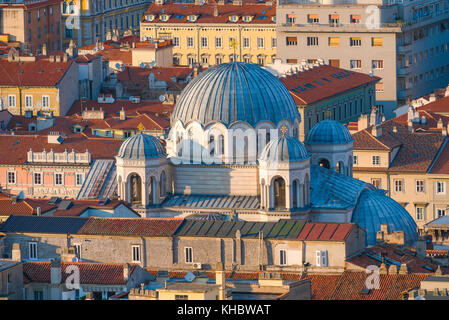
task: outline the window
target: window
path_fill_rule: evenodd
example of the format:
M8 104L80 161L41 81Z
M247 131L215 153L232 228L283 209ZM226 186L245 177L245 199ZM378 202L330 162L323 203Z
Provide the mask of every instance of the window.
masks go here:
M206 37L201 37L201 47L203 48L207 48L208 46L208 38Z
M7 177L8 175L8 184L16 184L16 172L8 172Z
M401 180L394 180L394 184L395 192L403 192L403 181Z
M353 157L353 164L357 165L358 163L358 157L359 156L355 155Z
M40 21L40 10L37 10L37 20Z
M378 46L382 47L383 45L383 38L377 37L373 37L372 40L372 46Z
M383 92L384 90L384 86L383 82L379 82L375 84L375 91L378 92Z
M141 249L140 245L133 245L132 248L132 262L141 262Z
M76 181L75 181L77 186L79 186L83 185L84 179L84 174L81 173L77 173L76 176Z
M360 23L361 21L361 15L358 15L352 14L350 19L350 23Z
M357 37L351 37L350 40L350 46L361 46L361 38Z
M74 247L75 255L78 259L81 259L81 244L74 244L73 247Z
M50 97L48 95L44 95L43 97L42 95L42 107L50 107Z
M45 299L43 297L43 290L41 289L35 289L33 290L34 300L41 300Z
M215 58L216 64L222 64L223 63L222 58L221 56L216 56Z
M293 45L297 45L297 37L286 37L286 45L289 46Z
M188 295L175 295L175 300L188 300Z
M371 181L372 185L378 189L382 188L381 187L381 179L375 178L371 179Z
M244 37L243 40L243 48L250 48L250 38L246 37Z
M296 14L287 14L286 19L286 23L289 24L295 24L296 22L296 18L297 18Z
M42 173L34 173L33 181L35 185L41 185L42 183Z
M360 69L361 67L361 60L350 60L350 68L353 69Z
M445 182L438 181L436 184L436 193L439 194L445 194Z
M328 41L329 46L338 47L340 44L340 38L338 37L330 37L329 36Z
M424 192L424 181L422 180L416 180L416 192Z
M339 68L340 66L340 60L338 59L329 59L329 65L335 67Z
M63 174L61 173L55 173L54 176L54 184L57 185L63 185Z
M416 214L416 219L417 221L421 221L425 220L424 209L424 207L417 207L415 208Z
M307 37L307 46L318 46L319 43L318 38L319 37Z
M260 48L264 48L264 38L262 37L258 37L257 40L257 47Z
M339 24L339 22L340 16L336 14L332 14L330 15L329 16L329 25L332 26L338 26Z
M286 250L280 250L279 253L279 265L283 266L287 265L287 257Z
M8 98L8 106L11 107L16 107L16 95L9 95Z
M38 258L37 249L37 242L29 242L29 259L33 259L34 260Z
M229 48L231 49L235 46L237 46L237 42L236 42L235 38L231 37L229 39Z
M202 64L208 64L208 55L203 55L201 58L201 60Z
M185 247L185 263L193 263L193 248L189 247Z
M31 95L26 95L25 98L25 107L32 107L33 105L33 96Z
M187 47L190 48L194 48L194 38L192 37L187 37Z
M271 37L271 46L272 48L276 48L277 46L277 38L273 37L272 39Z
M263 56L259 56L257 59L257 61L258 65L262 66L265 65L265 57Z
M319 15L317 14L309 14L308 17L308 23L315 24L319 23Z
M372 60L372 68L375 69L383 69L383 60Z
M222 37L216 37L215 40L215 47L218 48L222 48Z
M320 250L316 251L316 264L317 266L326 267L328 266L328 254L327 250Z
M180 45L180 38L178 37L173 37L173 44L175 47L179 47Z
M446 210L444 209L437 209L437 218L439 218L445 216Z

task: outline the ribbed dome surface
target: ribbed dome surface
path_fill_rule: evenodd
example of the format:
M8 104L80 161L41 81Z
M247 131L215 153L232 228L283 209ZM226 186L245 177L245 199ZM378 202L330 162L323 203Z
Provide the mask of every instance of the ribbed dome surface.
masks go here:
M364 190L360 196L358 207L358 222L359 226L366 230L367 245L376 245L376 235L379 230L380 232L381 224L388 224L390 231L404 231L406 243L410 244L416 241L418 237L417 230L417 226L415 222L408 212L398 203L384 194L384 191L378 190ZM352 216L352 222L357 223L357 209L355 209Z
M304 145L296 138L283 135L280 137L269 142L265 147L261 155L260 159L265 161L274 162L282 162L299 161L304 160L310 157Z
M318 123L312 127L307 136L305 143L310 144L345 144L354 141L351 135L348 130L344 125L337 121L331 120L323 120Z
M163 147L160 141L156 138L148 134L140 133L130 137L124 141L119 150L118 157L128 159L147 159L165 157L166 155Z
M204 125L214 121L220 122L227 126L236 121L245 121L254 127L259 122L265 120L272 121L276 126L282 119L288 119L293 122L300 116L292 96L282 82L270 73L256 65L238 62L216 65L202 73L188 84L180 96L173 111L171 120L173 125L176 120L180 120L185 124L195 119Z

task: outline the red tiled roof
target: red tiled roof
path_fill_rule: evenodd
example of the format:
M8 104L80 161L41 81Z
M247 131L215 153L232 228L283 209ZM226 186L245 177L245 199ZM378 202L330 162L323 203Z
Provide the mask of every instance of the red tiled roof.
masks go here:
M67 62L51 62L46 58L36 57L36 61L23 62L9 61L6 59L0 59L0 72L3 76L0 79L0 86L55 86L60 82L71 65L73 61L69 59Z
M78 232L78 234L97 235L122 236L138 236L161 237L170 237L176 230L183 221L182 219L145 218L103 218L91 217Z
M276 16L276 6L263 3L257 3L254 1L243 1L243 5L234 5L231 3L226 3L223 5L218 5L218 16L214 16L214 4L197 5L190 3L167 3L163 5L158 5L153 2L149 6L148 10L143 17L141 23L158 23L162 24L167 23L206 23L237 25L238 22L231 22L228 18L234 15L240 16L238 24L247 25L253 24L274 25L277 23L272 18ZM186 19L188 15L198 15L198 19L194 22L190 22ZM171 15L167 21L160 21L159 14ZM150 14L157 15L153 21L146 21L146 16ZM242 16L254 16L250 22L244 22Z
M366 74L357 72L350 71L328 65L320 65L308 70L284 77L279 78L287 88L288 88L298 106L309 104L340 94L344 93L349 90L371 83L377 82L381 78L377 77L372 77ZM337 78L336 75L345 73L345 77ZM314 88L304 86L310 83ZM302 87L298 91L298 86Z
M380 267L381 263L378 259L373 259L371 256L375 256L379 258L382 254L387 258L402 264L405 263L409 273L433 274L437 269L438 265L426 260L418 258L414 253L407 250L401 250L392 245L386 244L379 245L379 244L366 250L360 255L348 259L348 263L352 264L359 267L364 268L370 265L375 265ZM443 267L442 269L445 274L447 272L447 268Z
M0 158L0 164L23 164L27 162L27 152L31 149L35 152L50 151L52 148L54 152L63 152L66 150L71 153L72 148L75 152L84 153L87 149L91 154L91 159L114 159L124 139L113 139L92 137L88 137L82 133L78 133L65 137L62 144L49 144L46 135L5 135L0 138L0 150L7 150L10 152L4 152Z
M128 65L126 66L132 65L132 51L130 50L122 50L119 48L110 48L101 51L96 54L100 54L103 58L103 60L112 61L119 61L123 64Z
M423 110L430 111L436 113L449 113L449 96L447 97L443 97L433 102L427 104L416 109L419 111Z
M317 241L344 241L351 232L356 226L352 224L330 223L315 223L308 222L304 226L298 236L298 240Z
M0 215L35 215L37 212L37 207L41 207L41 213L44 213L55 208L55 206L48 204L48 200L26 199L17 199L15 204L13 201L12 196L1 192L0 195Z
M65 282L67 278L72 272L65 273L67 266L75 266L79 268L80 274L80 284L114 285L126 285L127 281L124 280L123 264L115 263L98 263L76 262L69 263L61 263L61 274L62 278L61 283ZM47 261L27 261L23 263L24 283L36 282L41 283L50 283L50 278L51 262ZM129 269L130 275L133 273L137 266L138 265L130 265Z
M448 256L449 252L449 250L426 250L426 254L432 256Z
M117 75L117 79L120 81L144 81L148 84L148 77L152 72L156 79L161 81L172 82L172 77L175 77L179 80L185 80L193 71L193 69L189 67L178 66L174 67L154 67L150 69L137 67L126 67L125 70Z
M53 212L53 216L79 216L85 211L90 208L96 208L104 210L112 210L119 205L123 203L122 201L114 200L109 202L105 205L98 206L98 200L72 200L72 205L69 209L61 210L57 210Z
M61 0L44 0L42 1L31 1L24 3L0 3L0 8L4 7L21 8L32 8L46 6L54 4L57 4L61 2Z

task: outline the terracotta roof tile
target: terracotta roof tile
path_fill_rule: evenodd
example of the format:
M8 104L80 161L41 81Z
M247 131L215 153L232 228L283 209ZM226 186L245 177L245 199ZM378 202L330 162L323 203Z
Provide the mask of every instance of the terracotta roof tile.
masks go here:
M351 232L355 227L355 225L347 223L327 223L309 222L304 225L298 237L299 240L316 241L344 241Z

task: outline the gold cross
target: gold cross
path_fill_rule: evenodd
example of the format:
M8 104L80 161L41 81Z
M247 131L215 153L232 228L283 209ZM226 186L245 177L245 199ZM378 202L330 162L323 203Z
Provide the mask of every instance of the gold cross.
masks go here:
M137 128L140 130L138 131L143 131L145 128L143 124L141 123L140 122Z
M288 128L284 125L283 125L280 130L281 130L281 132L285 135L288 130Z

